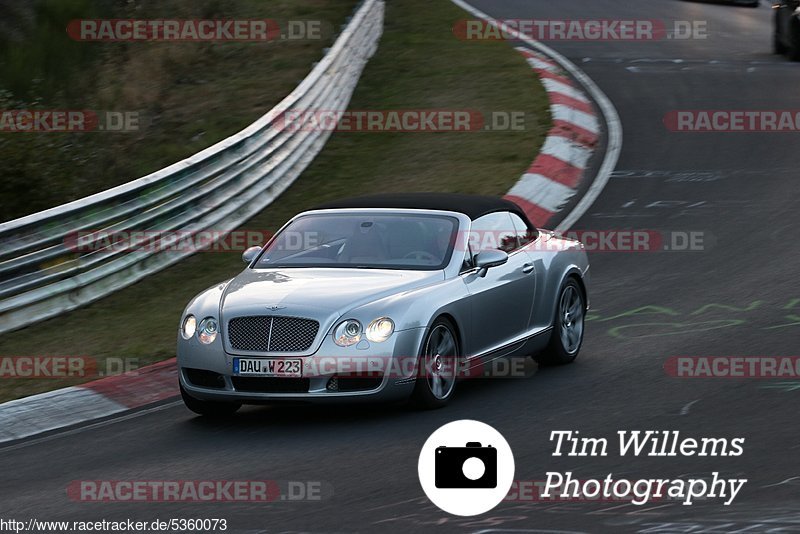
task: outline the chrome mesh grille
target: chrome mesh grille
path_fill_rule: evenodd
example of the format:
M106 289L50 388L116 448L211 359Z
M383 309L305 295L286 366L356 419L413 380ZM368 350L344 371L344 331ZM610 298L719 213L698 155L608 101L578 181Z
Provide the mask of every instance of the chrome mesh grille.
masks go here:
M260 352L305 352L310 348L319 330L319 323L314 320L294 317L272 316L246 316L232 319L228 322L228 337L231 347L236 350Z

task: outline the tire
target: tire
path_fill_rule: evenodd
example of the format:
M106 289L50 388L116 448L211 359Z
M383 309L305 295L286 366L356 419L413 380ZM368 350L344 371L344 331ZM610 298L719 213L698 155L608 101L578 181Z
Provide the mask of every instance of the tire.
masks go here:
M565 280L559 291L553 328L548 345L541 353L535 356L535 360L542 366L551 366L568 364L574 361L580 350L583 339L586 305L582 289L574 278L570 277Z
M214 418L218 418L234 414L241 406L241 403L227 402L222 402L206 401L194 398L180 385L180 393L186 407L190 410L199 415Z
M790 39L791 44L788 48L788 58L792 61L796 62L800 61L800 27L796 24L792 27Z
M787 51L787 47L783 43L777 29L777 21L776 26L773 36L773 53L777 55L784 55Z
M418 362L418 374L411 399L414 406L423 409L436 409L448 405L454 394L460 356L460 349L454 325L448 320L443 318L438 318L430 327L420 350Z

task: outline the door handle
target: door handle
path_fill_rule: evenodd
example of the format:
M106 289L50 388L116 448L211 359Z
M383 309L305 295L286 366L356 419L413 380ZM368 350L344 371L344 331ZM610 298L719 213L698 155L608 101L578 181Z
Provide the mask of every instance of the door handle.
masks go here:
M522 270L523 273L528 274L534 271L534 264L530 263L526 264L524 264Z

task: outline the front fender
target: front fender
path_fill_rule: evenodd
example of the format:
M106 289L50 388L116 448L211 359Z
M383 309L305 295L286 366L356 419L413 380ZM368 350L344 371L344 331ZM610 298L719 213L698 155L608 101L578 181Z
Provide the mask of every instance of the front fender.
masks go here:
M351 310L343 316L357 318L365 326L378 317L390 317L395 323L395 332L413 329L427 329L436 318L442 315L448 315L455 323L463 340L463 328L469 324L470 314L468 299L469 294L460 276L436 284L389 296Z
M553 325L555 317L556 305L561 286L568 277L575 276L584 289L587 307L589 300L589 263L585 248L579 241L559 237L549 233L546 237L547 241L532 249L529 253L537 266L537 272L542 272L536 302L536 308L534 312L534 324L539 328L543 328Z
M199 323L204 317L213 317L219 320L220 316L220 303L222 295L230 280L229 280L206 289L194 297L185 308L179 320L177 336L177 353L179 364L189 351L208 351L214 353L224 352L222 348L222 336L218 335L215 341L207 345L200 343L196 336L185 340L180 330L187 315L194 315Z

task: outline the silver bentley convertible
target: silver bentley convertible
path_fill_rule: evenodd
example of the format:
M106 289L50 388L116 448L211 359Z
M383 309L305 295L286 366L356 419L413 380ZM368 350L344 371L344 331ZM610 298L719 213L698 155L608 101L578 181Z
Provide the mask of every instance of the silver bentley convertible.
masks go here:
M185 307L179 327L177 350L181 392L187 407L203 415L225 415L245 404L272 403L281 401L410 400L421 407L443 407L453 396L458 380L498 359L531 354L541 366L573 362L581 347L587 306L588 259L582 244L534 227L517 204L495 197L419 193L371 196L336 202L296 215L263 247L252 247L242 254L247 267L234 278L201 292Z

